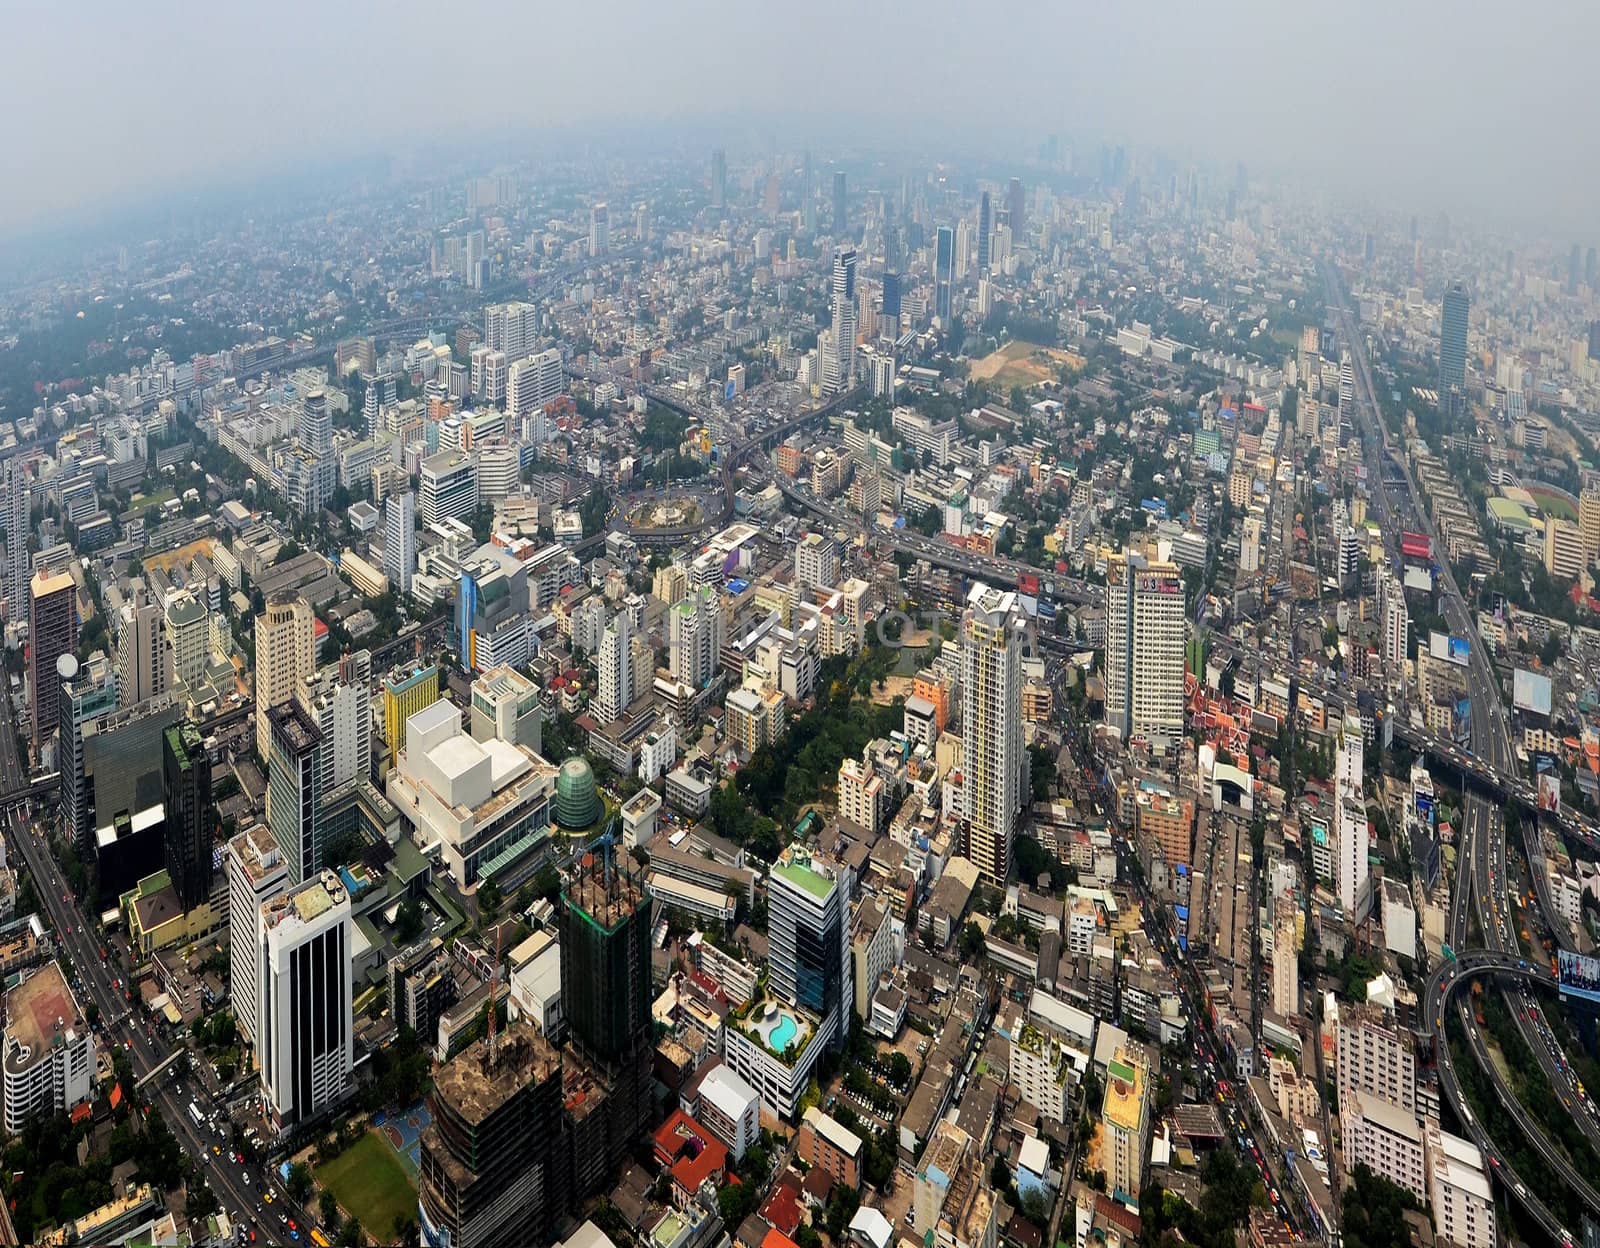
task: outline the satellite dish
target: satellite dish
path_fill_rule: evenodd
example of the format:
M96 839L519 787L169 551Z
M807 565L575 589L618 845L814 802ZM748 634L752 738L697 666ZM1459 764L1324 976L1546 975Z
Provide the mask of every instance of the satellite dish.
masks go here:
M75 679L79 671L79 664L74 655L68 653L64 653L57 658L56 667L58 677L66 682Z

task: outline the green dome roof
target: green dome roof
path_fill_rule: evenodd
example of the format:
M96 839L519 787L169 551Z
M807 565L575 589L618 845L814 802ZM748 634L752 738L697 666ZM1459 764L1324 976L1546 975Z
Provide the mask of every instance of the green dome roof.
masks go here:
M587 828L597 822L603 811L592 769L585 759L575 756L562 763L557 776L555 800L555 816L557 824L566 829Z

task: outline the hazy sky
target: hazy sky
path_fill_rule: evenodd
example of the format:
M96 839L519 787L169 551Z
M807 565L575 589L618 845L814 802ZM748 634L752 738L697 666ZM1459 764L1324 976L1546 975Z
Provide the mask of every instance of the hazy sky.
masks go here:
M0 184L0 230L9 233L201 182L224 180L302 154L319 158L520 124L533 128L588 121L728 120L733 154L752 117L815 119L819 134L927 127L927 150L943 128L981 138L988 150L1030 152L1045 131L1148 145L1304 175L1308 181L1418 210L1523 218L1591 242L1600 190L1600 108L1587 84L1600 10L1577 2L1486 5L1469 0L1341 0L1331 3L1064 0L1006 5L825 0L787 5L736 0L614 0L610 3L481 4L471 0L259 4L11 0L0 45L0 83L11 104L7 175Z

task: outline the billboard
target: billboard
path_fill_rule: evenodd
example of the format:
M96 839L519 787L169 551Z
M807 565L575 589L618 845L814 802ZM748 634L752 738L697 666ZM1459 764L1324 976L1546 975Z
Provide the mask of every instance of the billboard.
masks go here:
M1466 667L1469 662L1470 647L1467 639L1432 631L1429 638L1429 653L1433 658Z
M1558 978L1560 994L1563 998L1572 996L1600 1004L1600 960L1561 949L1558 955Z
M1514 673L1513 700L1515 709L1537 715L1547 717L1551 714L1552 702L1552 686L1549 677L1517 667Z
M1466 747L1471 741L1471 715L1470 698L1462 697L1457 701L1452 717L1452 739L1459 745Z
M1402 533L1401 546L1402 554L1407 557L1423 560L1431 559L1431 539L1426 535L1407 531Z
M1561 776L1557 760L1549 754L1537 753L1533 756L1537 790L1537 805L1539 810L1559 814L1561 807Z
M1434 827L1435 802L1434 795L1430 792L1416 791L1415 796L1415 807L1417 819L1430 829Z

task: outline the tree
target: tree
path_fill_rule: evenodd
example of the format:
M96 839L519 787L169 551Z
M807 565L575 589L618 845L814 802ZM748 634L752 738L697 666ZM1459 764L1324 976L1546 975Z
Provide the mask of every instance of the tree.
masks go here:
M364 1235L359 1218L351 1217L343 1226L335 1242L348 1248L354 1248L364 1242Z
M991 1167L990 1179L991 1185L996 1191L1004 1191L1010 1187L1011 1181L1011 1176L1008 1164L1002 1156L996 1155Z
M904 1087L910 1080L912 1073L912 1067L909 1058L903 1053L897 1050L890 1056L888 1064L891 1079L899 1086Z
M408 944L416 939L422 932L424 925L424 917L420 906L415 899L408 896L401 904L396 915L396 932L397 942L402 945Z
M1351 1172L1352 1182L1345 1192L1343 1239L1348 1248L1402 1248L1411 1241L1402 1216L1404 1211L1419 1207L1411 1194L1385 1178L1376 1174L1363 1164L1357 1164Z
M342 1216L337 1199L331 1190L323 1189L318 1197L318 1208L322 1223L328 1231L335 1232L339 1229Z
M286 1184L289 1194L297 1203L304 1204L310 1193L312 1186L312 1178L309 1166L302 1161L292 1164L288 1173Z
M959 945L964 960L979 960L986 952L986 941L982 930L976 922L968 921L962 928Z

